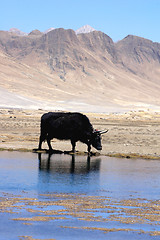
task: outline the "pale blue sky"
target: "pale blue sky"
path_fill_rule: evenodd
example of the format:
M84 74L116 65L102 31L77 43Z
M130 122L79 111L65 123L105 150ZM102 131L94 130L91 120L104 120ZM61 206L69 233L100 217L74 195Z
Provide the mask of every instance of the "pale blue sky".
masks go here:
M135 35L146 38L156 42L160 42L160 0L88 0L24 0L2 0L0 6L0 30L8 30L14 27L26 32L30 32L35 29L39 29L41 32L51 27L57 28L61 27L67 29L71 29L76 30L82 26L87 24L92 26L92 27L105 33L111 37L115 42L122 39L129 34Z

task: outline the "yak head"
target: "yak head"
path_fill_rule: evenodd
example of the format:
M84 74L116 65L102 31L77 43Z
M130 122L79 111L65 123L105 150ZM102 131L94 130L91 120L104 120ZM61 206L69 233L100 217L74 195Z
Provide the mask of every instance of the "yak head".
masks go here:
M109 131L107 130L102 131L94 130L92 134L91 140L91 144L94 148L98 150L102 150L101 139L101 135Z

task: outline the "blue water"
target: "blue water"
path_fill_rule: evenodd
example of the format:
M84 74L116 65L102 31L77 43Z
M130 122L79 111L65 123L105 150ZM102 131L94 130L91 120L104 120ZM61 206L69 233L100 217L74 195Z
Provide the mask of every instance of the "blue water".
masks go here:
M23 190L36 193L62 192L71 193L78 193L92 195L101 195L106 194L110 197L127 198L132 195L135 197L139 197L151 199L160 199L159 185L160 181L160 160L129 159L125 159L105 157L93 157L89 160L87 156L75 156L75 160L71 155L53 155L50 157L46 154L42 154L39 157L38 154L32 153L6 152L0 152L0 191L15 193L17 194Z
M40 201L45 199L49 201L49 196L44 198L44 194L60 193L61 194L76 194L88 196L103 196L115 200L141 198L148 200L160 200L160 160L126 159L111 158L104 156L93 157L89 158L85 156L58 155L58 154L53 155L32 153L8 152L0 152L0 197L6 196L10 199L10 196L33 197ZM64 224L64 220L60 220L45 222L35 222L31 225L25 225L19 221L13 221L14 214L0 212L0 239L20 239L20 236L31 236L40 239L54 238L59 240L64 239L131 239L160 239L146 234L145 235L131 232L119 232L105 233L101 231L96 231L77 229L66 229L59 227ZM98 223L83 223L75 219L70 219L67 225L80 226L93 226L98 227ZM20 211L19 215L23 214L27 216L28 212L24 209ZM99 227L105 227L107 223L100 222ZM114 222L109 227L115 227ZM153 226L148 230L155 230ZM55 211L57 206L53 206ZM118 228L118 223L115 224Z

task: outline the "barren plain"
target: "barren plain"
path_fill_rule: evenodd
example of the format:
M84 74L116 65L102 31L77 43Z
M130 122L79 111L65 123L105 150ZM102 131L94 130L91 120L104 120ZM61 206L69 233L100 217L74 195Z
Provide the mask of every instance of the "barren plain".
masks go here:
M103 155L129 157L159 158L160 158L160 112L142 111L122 113L103 114L91 113L86 114L89 118L94 128L100 130L107 129L110 131L102 136L102 150L99 154ZM7 109L0 109L0 150L8 150L31 151L38 147L39 136L40 132L40 119L42 114L47 111L41 110ZM67 151L71 150L71 146L70 141L61 141L54 139L52 141L52 147L57 150ZM78 142L76 146L76 150L83 153L87 151L87 145ZM44 142L42 148L46 149L49 147ZM93 147L92 149L93 153L98 153Z

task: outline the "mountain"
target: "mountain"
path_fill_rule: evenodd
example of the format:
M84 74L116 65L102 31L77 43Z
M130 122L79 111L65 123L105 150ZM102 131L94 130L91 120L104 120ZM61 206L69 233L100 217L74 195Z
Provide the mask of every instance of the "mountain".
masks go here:
M147 39L141 38L136 36L128 35L127 37L120 41L116 44L117 49L120 53L121 57L121 59L124 65L135 74L146 75L146 76L150 75L150 72L148 72L148 69L152 69L153 65L153 64L158 66L159 68L160 58L160 45L159 43L155 43Z
M8 31L10 32L20 36L22 36L29 35L27 33L23 32L16 28L12 28Z
M35 36L42 36L43 34L43 33L36 29L32 31L27 35L32 36L30 35Z
M78 34L85 33L89 33L94 31L96 30L92 27L88 25L85 25L75 31L77 35Z
M37 30L32 31L28 36L19 36L10 32L0 31L0 85L1 101L0 106L11 106L24 107L61 109L79 111L119 111L123 109L143 108L148 107L159 109L160 103L159 95L160 89L160 44L140 37L130 35L115 44L110 37L104 33L99 31L92 31L85 34L83 33L76 34L72 29L66 30L61 28L49 31L45 34Z

